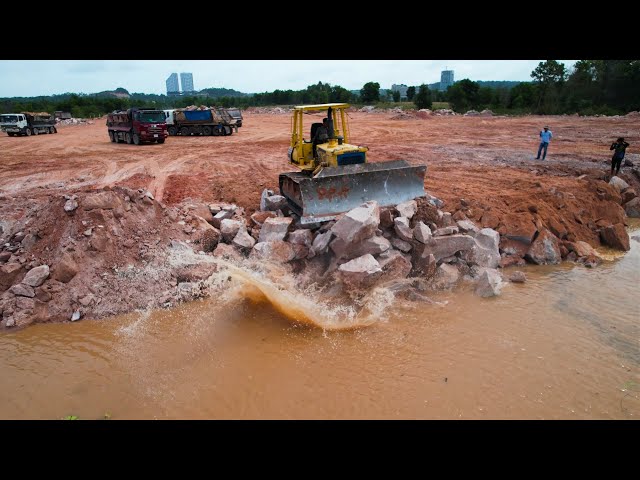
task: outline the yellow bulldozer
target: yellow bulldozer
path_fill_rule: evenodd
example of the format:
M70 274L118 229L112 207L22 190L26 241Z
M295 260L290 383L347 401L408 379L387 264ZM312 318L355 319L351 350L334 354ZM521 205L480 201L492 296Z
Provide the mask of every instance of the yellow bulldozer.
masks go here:
M424 184L427 165L411 166L404 159L372 163L367 163L366 154L368 147L350 144L350 135L347 111L350 105L345 103L294 106L291 127L292 132L288 156L290 163L298 167L298 171L279 174L280 192L287 200L290 207L300 218L302 224L327 221L368 201L375 200L382 206L392 206L425 195ZM319 113L325 113L324 124L317 121L311 123L308 138L304 120L305 115L317 118ZM324 128L327 134L319 139L317 133Z

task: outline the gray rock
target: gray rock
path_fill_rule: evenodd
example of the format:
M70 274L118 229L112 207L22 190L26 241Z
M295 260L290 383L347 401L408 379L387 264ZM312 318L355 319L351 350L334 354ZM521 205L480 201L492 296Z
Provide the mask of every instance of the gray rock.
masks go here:
M413 237L419 242L425 244L432 238L432 233L430 228L421 221L414 226L413 232Z
M72 320L70 321L76 321L80 319L81 317L81 313L79 310L75 310L77 311L74 311L70 319Z
M426 244L416 243L414 248L419 256L427 256L432 253L438 263L444 258L452 256L459 252L465 252L471 249L476 245L475 240L473 237L466 235L451 235L447 236L434 237Z
M391 241L391 245L396 249L406 253L410 251L412 248L412 244L408 242L400 239L401 238L392 238Z
M627 188L629 188L629 184L620 178L616 176L614 176L609 180L609 184L613 186L619 193L626 189Z
M539 234L535 241L531 245L524 258L535 264L559 264L561 261L561 254L558 240L552 233L545 229L543 229Z
M265 188L261 193L260 208L261 211L266 211L267 209L267 204L266 202L268 197L274 195L274 192Z
M406 256L395 250L391 250L387 254L379 256L378 261L383 273L378 281L385 282L393 280L406 278L411 271L412 267L410 260Z
M458 234L459 230L457 226L447 226L449 227L438 228L433 234L434 237L446 236Z
M275 211L283 209L287 206L287 201L285 197L280 195L274 195L268 196L265 200L265 210L270 211Z
M24 284L17 284L10 287L10 292L17 296L20 296L32 298L35 296L35 291L31 286Z
M335 236L340 238L349 244L358 242L374 235L380 222L380 209L376 201L371 201L349 211L336 222L330 230Z
M213 216L212 225L217 228L219 229L221 226L221 222L226 219L231 219L233 216L233 211L222 209L224 210L221 210Z
M476 294L482 297L489 297L499 295L503 284L500 274L495 269L486 269L480 276L475 291Z
M524 272L520 271L515 271L510 275L509 280L514 283L525 283L526 281L526 276Z
M293 220L291 217L276 217L272 218L267 218L264 222L261 228L258 242L264 242L283 241L286 237Z
M70 199L65 202L64 208L63 206L65 212L71 212L75 211L78 207L78 202L75 200Z
M320 255L326 252L333 235L331 231L326 231L328 232L318 234L315 238L312 245L312 250L315 255Z
M249 250L249 249L253 248L256 243L256 241L252 236L248 234L246 228L240 228L233 240L232 245L241 249Z
M43 284L48 277L50 272L48 265L42 265L37 267L36 267L27 272L22 282L23 283L32 287L37 287Z
M401 203L396 206L396 210L400 217L404 217L410 220L414 216L417 211L417 202L414 200L410 200L405 202Z
M308 229L299 229L289 233L288 239L289 243L303 245L309 248L313 245L313 233Z
M472 235L472 236L480 230L472 221L468 220L460 220L456 222L460 232Z
M103 191L101 192L93 193L88 195L81 200L81 204L84 210L89 211L95 209L113 209L121 205L121 202L117 195L112 191Z
M396 217L394 220L394 229L397 236L402 240L406 242L410 242L413 238L413 232L410 227L409 220L405 217Z
M624 205L624 209L628 217L635 218L640 218L640 197L635 197Z
M344 283L357 288L372 286L383 273L378 262L372 255L368 254L352 260L339 266L338 270L338 274L340 278Z
M432 283L432 287L436 289L448 289L453 288L457 284L460 279L460 273L457 267L449 264L444 263L437 267L435 275Z
M285 263L294 260L296 256L296 252L290 243L288 243L278 239L277 241L261 242L256 243L248 258L272 261L276 263Z
M225 242L230 243L235 237L240 229L244 226L242 222L238 220L225 219L220 222L220 230L222 237Z

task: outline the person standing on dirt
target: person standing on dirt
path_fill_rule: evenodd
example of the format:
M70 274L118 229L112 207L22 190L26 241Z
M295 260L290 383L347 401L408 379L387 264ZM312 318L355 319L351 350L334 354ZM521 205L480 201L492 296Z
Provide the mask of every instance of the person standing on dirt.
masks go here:
M543 150L542 160L545 160L548 146L551 140L553 135L548 126L544 126L544 128L539 135L541 140L538 151L537 155L536 160L540 159L540 156Z
M622 161L624 158L626 150L630 145L625 141L623 137L619 137L615 142L611 144L610 149L615 151L612 157L611 170L611 176L615 175L614 174L614 168L615 170L615 174L618 175L620 170Z

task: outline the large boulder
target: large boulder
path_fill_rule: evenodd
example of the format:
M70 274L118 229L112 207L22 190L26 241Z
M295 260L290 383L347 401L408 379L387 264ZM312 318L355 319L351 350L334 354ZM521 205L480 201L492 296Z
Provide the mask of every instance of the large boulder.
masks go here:
M350 261L339 266L338 271L338 277L346 284L358 288L365 288L373 285L383 273L377 260L371 254L367 254Z
M222 238L225 242L230 243L235 237L240 229L244 226L242 222L238 220L225 219L220 222L220 230Z
M460 279L460 273L457 267L454 265L443 263L436 270L432 284L432 287L436 289L450 289L456 286Z
M593 247L587 243L583 241L577 241L575 242L566 242L565 244L569 251L575 252L577 257L588 257L592 256L599 257L599 255Z
M500 274L494 269L486 269L481 274L478 280L475 292L478 295L482 297L488 297L500 295L500 291L503 285Z
M628 217L636 218L640 218L640 197L635 197L624 205L624 209Z
M307 229L299 229L289 233L288 241L292 244L296 244L303 245L309 248L313 245L313 234L311 230Z
M358 242L374 235L380 222L380 207L376 201L370 201L348 212L337 221L330 230L336 237L340 238L349 244Z
M437 262L440 262L442 259L453 256L458 252L465 252L473 248L476 244L476 243L473 237L466 235L450 235L448 236L434 237L426 244L416 243L413 249L418 251L413 255L423 256L433 254Z
M121 205L121 202L118 196L112 191L103 191L101 192L93 193L86 196L79 201L83 209L84 210L89 211L95 209L114 209Z
M405 202L401 203L396 206L396 210L400 217L404 217L410 220L414 216L417 211L417 202L414 200L410 200Z
M614 176L610 179L609 184L613 186L619 193L628 188L629 188L629 184L619 177L618 176Z
M325 253L330 243L333 236L332 232L330 230L323 233L318 234L314 239L312 246L312 250L315 255L320 255Z
M50 274L50 270L48 265L42 265L29 270L21 282L32 287L37 287L43 284Z
M419 221L415 226L413 230L413 237L419 242L425 244L432 238L432 233L430 228L421 221Z
M256 211L251 215L251 219L254 224L258 226L262 226L265 220L269 218L272 218L277 217L277 213L270 211Z
M72 256L68 253L64 253L60 259L57 264L54 265L52 277L53 279L63 283L67 283L73 279L79 270L78 266Z
M261 242L256 243L251 252L248 258L270 261L276 263L284 263L292 261L296 258L296 252L290 243L280 240L275 241Z
M221 228L221 222L226 219L231 219L233 216L233 211L227 210L220 210L220 211L216 213L213 217L212 222L211 222L213 226L219 229Z
M433 254L428 249L422 248L414 248L412 254L412 267L411 276L419 277L423 277L428 279L434 277L437 267L437 263Z
M627 251L630 250L630 245L628 233L622 223L618 223L604 228L600 231L601 242L615 249Z
M394 229L396 234L400 239L404 241L409 242L413 239L413 232L410 227L409 219L405 217L396 217L394 220Z
M19 263L10 262L5 264L0 267L0 291L3 291L7 289L12 285L17 282L21 280L25 273L22 265Z
M558 264L562 261L560 247L558 240L552 233L545 229L543 229L530 247L525 256L526 259L535 264Z
M238 231L232 242L232 245L243 250L249 250L253 248L257 241L250 235L248 233L245 227L243 225Z
M291 217L276 217L272 218L267 218L264 222L261 228L258 242L264 242L283 241L286 237L293 220Z
M378 258L378 262L383 273L379 280L381 282L387 282L393 280L406 278L412 270L412 265L410 260L403 254L395 250L391 250L381 254Z
M460 233L468 234L472 236L480 230L475 224L475 223L470 220L466 219L467 220L458 220L456 223Z
M503 216L501 222L503 226L500 231L508 239L515 240L530 245L537 231L537 228L531 215L527 213L519 213L517 214L508 214Z
M471 265L477 265L481 267L496 268L500 263L501 259L499 249L500 237L499 233L492 229L484 228L476 233L474 239L476 244L465 254L464 259Z
M637 197L637 195L636 191L632 188L627 188L622 194L621 196L623 205L626 204L632 200Z

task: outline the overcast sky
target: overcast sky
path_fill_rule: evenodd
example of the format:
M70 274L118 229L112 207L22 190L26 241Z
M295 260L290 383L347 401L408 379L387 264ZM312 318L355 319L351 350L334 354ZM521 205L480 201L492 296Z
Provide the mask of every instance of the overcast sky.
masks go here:
M530 74L541 60L341 60L157 60L0 60L0 97L52 95L68 92L81 93L93 93L123 87L131 93L143 93L166 94L166 79L173 72L192 72L195 90L212 87L230 88L247 93L257 93L282 89L300 90L320 81L352 90L359 89L367 82L378 82L382 88L390 88L392 84L420 85L439 82L441 70L454 70L454 79L527 81L531 80ZM568 70L576 60L559 60Z

